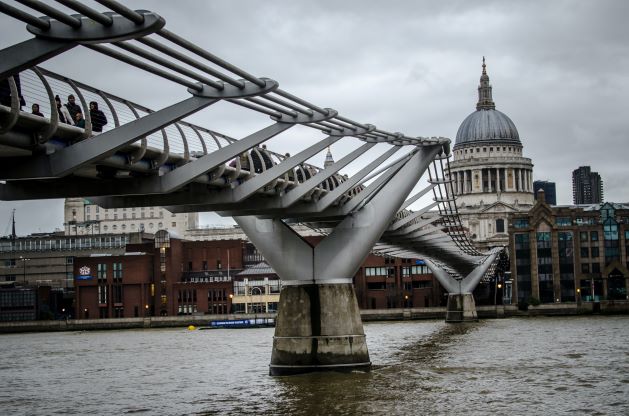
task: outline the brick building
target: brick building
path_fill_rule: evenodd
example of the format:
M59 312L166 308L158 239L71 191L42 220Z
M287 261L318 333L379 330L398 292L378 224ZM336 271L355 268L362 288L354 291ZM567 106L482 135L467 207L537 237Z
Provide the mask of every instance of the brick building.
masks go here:
M354 278L354 284L359 306L363 309L382 309L391 308L440 306L443 298L443 290L423 261L415 259L408 259L389 257L381 257L370 254L362 265Z
M127 245L127 252L122 254L92 254L75 257L74 262L76 301L76 316L82 318L165 316L188 314L218 314L276 312L281 284L273 269L264 263L259 264L262 258L252 244L242 239L199 241L187 241L174 237L165 230L160 230L152 241ZM444 292L422 261L413 259L399 259L370 255L353 278L360 307L367 309L439 306ZM312 244L316 244L318 237L306 237Z
M198 313L229 313L231 308L232 276L243 269L244 240L188 241L172 238L167 231L161 230L155 234L155 240L147 243L129 244L124 255L93 255L75 258L74 266L77 317L94 318L152 316L156 315L165 316Z
M538 194L536 204L529 213L512 215L509 227L513 297L520 302L528 302L532 299L543 303L610 300L627 300L629 270L629 204L611 203L552 207L547 204L542 190Z

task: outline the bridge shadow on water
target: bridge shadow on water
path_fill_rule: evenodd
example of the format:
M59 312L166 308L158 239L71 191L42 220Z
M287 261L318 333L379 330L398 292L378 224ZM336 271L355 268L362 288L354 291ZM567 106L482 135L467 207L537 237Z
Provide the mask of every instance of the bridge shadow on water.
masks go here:
M441 413L443 409L436 408L435 396L443 393L443 379L454 377L449 373L458 371L444 366L442 359L445 355L453 353L450 348L469 332L477 328L483 323L455 324L427 323L428 333L413 334L413 329L422 328L422 324L412 323L396 323L391 325L396 329L401 328L405 335L393 341L380 338L387 334L378 334L372 341L378 345L373 349L372 358L374 364L370 373L357 372L347 373L326 372L287 377L274 378L277 396L271 399L272 409L258 409L257 414L302 414L306 415L341 414L422 414Z

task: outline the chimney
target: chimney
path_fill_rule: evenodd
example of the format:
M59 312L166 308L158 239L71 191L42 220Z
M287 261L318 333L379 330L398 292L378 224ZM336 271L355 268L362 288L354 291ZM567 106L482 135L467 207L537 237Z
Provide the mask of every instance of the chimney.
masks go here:
M543 188L540 188L537 192L537 201L545 203L545 193Z

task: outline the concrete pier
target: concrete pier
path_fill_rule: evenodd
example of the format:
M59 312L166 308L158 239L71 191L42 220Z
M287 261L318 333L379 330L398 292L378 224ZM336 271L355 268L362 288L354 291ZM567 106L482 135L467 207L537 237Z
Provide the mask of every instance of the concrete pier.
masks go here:
M472 293L454 293L448 295L448 299L446 315L446 322L457 323L457 322L476 321L478 320L475 303Z
M275 331L270 369L269 373L274 376L287 375L318 371L369 371L371 366L359 308L352 284L307 284L283 287L281 292Z

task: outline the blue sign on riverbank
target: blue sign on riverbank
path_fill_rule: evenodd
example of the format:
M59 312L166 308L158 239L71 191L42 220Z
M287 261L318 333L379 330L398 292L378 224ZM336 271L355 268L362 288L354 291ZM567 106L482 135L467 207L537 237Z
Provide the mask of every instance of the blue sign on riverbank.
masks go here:
M216 321L212 321L210 322L210 326L215 327L238 327L249 326L252 324L250 320L246 319L242 319L244 320L230 320Z
M89 275L76 275L76 280L92 280L93 278L93 276Z

